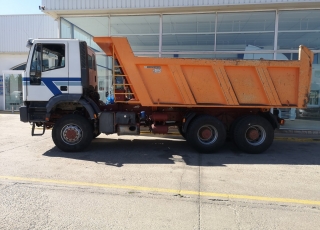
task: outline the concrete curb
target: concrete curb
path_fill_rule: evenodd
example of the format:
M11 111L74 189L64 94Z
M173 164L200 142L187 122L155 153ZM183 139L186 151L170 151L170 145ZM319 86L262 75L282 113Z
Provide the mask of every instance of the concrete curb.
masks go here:
M312 135L320 135L320 130L307 130L303 129L305 130L297 129L279 129L274 132L276 133L293 134L297 134Z
M320 137L318 138L301 137L300 137L275 137L274 140L293 142L320 142Z
M15 111L12 113L12 111L0 111L0 114L19 114L21 113L19 111Z

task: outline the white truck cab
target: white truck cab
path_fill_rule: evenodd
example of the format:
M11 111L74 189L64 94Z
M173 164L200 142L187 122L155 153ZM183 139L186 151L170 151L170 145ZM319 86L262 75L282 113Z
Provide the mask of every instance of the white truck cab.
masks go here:
M62 94L82 94L81 73L80 49L79 48L80 40L71 39L35 39L28 41L28 46L30 46L30 50L26 68L26 76L23 80L24 93L23 98L24 101L48 101L53 97Z
M77 111L77 113L86 113L90 119L94 120L99 109L90 97L93 93L98 100L96 77L96 68L94 51L87 46L86 42L75 39L29 39L27 45L30 49L23 82L23 96L24 106L20 107L20 120L24 122L29 122L33 124L32 135L34 135L34 129L35 125L43 127L43 134L46 127L51 127L54 125L43 125L51 119L52 120L57 120L66 113ZM53 114L56 110L63 112Z

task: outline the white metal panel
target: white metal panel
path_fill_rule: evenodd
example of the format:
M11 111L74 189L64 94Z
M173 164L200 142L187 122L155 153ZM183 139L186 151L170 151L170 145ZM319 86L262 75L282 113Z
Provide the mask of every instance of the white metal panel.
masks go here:
M6 53L8 54L0 54L0 76L2 70L8 70L13 67L22 63L26 62L27 60L28 55L26 53L16 54L10 54Z
M24 53L29 51L26 45L28 38L58 38L58 23L52 17L42 14L37 15L6 15L0 16L0 29L1 33L0 46L0 53Z
M81 10L101 10L132 9L155 8L182 7L192 7L215 6L225 6L246 5L250 5L269 4L273 4L308 3L319 3L319 0L42 0L42 5L45 6L45 11L59 11L64 10L68 11Z
M68 43L68 54L71 54L68 59L69 65L68 63L69 71L69 80L70 78L68 90L69 88L69 94L82 94L83 86L82 88L81 81L81 67L80 62L81 64L80 58L79 41L77 40L70 40Z

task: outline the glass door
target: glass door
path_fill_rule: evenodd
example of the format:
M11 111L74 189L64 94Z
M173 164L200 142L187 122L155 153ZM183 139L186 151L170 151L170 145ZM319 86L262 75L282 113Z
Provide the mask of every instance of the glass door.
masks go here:
M16 111L20 109L18 108L23 105L23 97L22 88L24 75L24 71L11 70L9 71L3 71L3 85L4 105L4 110L12 111Z

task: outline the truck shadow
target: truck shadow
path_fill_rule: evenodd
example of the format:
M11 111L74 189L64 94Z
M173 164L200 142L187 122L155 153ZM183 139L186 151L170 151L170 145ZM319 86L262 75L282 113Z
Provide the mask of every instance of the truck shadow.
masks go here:
M110 166L121 167L127 164L176 164L180 163L192 166L225 166L228 164L265 164L276 165L280 164L291 165L320 165L319 148L320 150L320 142L292 142L275 140L272 146L265 152L261 154L247 154L242 152L231 142L226 142L224 146L217 152L210 154L199 154L184 141L179 138L175 139L171 138L121 140L105 138L97 138L91 144L89 148L82 152L70 153L62 152L56 146L42 155L49 157L56 157L69 158L79 160L90 161Z

